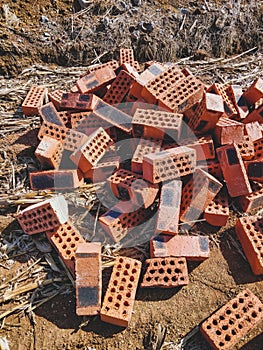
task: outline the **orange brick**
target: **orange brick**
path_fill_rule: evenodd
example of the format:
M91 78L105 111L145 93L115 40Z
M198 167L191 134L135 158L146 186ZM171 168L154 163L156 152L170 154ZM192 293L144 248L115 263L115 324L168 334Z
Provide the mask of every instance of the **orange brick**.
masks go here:
M245 131L246 134L254 141L258 140L262 138L262 132L260 124L257 121L255 122L248 123L244 125Z
M198 168L199 168L206 171L213 176L220 180L223 179L222 169L221 168L220 164L217 159L213 159L205 162L199 162L198 164Z
M68 93L64 93L62 96L61 102L60 104L60 108L65 109L72 109L82 111L92 111L100 100L96 95L92 94L69 93Z
M51 123L47 122L44 121L41 126L38 134L38 138L41 140L45 137L49 137L60 141L64 140L68 129L65 125L61 126Z
M263 138L262 138L260 139L259 139L253 142L254 146L254 155L252 159L251 160L255 161L259 161L263 160Z
M188 260L204 260L208 258L210 253L209 246L209 242L208 237L204 236L193 236L177 235L173 236L161 234L151 239L150 244L150 255L152 258L173 256L176 257L184 257Z
M91 73L106 67L112 68L114 70L118 68L119 67L119 63L115 60L110 60L112 61L109 61L105 63L92 65L88 67L88 71L85 73L87 74Z
M65 138L63 141L63 146L65 150L73 152L77 150L76 149L80 148L83 144L87 142L88 138L89 137L81 132L80 132L70 128L66 134Z
M238 113L238 119L243 119L248 115L249 111L247 104L243 96L243 94L242 87L237 85L229 85L225 90L226 93L229 98L235 107Z
M65 93L65 91L58 89L59 90L55 90L48 93L48 97L50 102L52 102L56 109L59 110L60 108L60 106L63 94Z
M47 88L38 86L32 86L29 91L22 105L22 110L24 115L31 115L38 114L38 109L46 102L47 96Z
M247 117L242 120L243 123L247 123L256 122L263 123L263 103L262 105L255 109L247 115Z
M75 112L77 113L70 112L70 116L71 126L74 130L75 129L78 123L88 115L92 114L92 112Z
M209 203L204 212L204 218L208 224L215 226L225 226L227 222L229 215L228 197L225 191L221 190L211 202Z
M205 321L201 324L201 332L214 350L224 350L233 349L234 345L242 338L263 319L263 305L261 302L250 290L246 289L231 300L218 310Z
M46 231L46 235L49 240L54 246L58 253L60 257L73 276L75 277L75 262L76 252L78 245L85 242L85 241L77 229L70 221L66 221L66 222L58 227L54 228L50 230Z
M82 94L90 93L95 91L107 85L112 83L112 82L116 77L116 76L113 69L107 66L92 72L79 79L76 83L77 86L79 90Z
M43 169L52 169L52 168L56 169L60 166L63 150L63 146L62 142L52 138L44 136L40 143L35 151L35 155L39 161Z
M129 325L131 319L133 307L141 269L141 262L132 258L122 257L118 257L115 262L107 290L104 299L100 314L102 321L117 325L117 326L126 327Z
M16 217L24 232L31 235L55 228L64 223L68 220L68 207L67 203L65 199L62 195L59 195L35 204L34 204L19 212Z
M223 174L227 187L230 197L236 197L242 195L247 195L252 192L251 186L250 186L248 178L242 158L237 146L235 144L231 145L228 145L217 148L217 153Z
M85 143L77 149L71 154L70 158L79 168L84 174L86 172L98 163L105 153L107 148L112 142L110 138L103 128L98 128L95 132L90 135Z
M249 135L245 135L243 138L242 142L236 144L238 148L240 153L243 160L248 160L252 159L255 153L254 150L254 145L252 140Z
M111 86L103 98L103 100L111 105L117 105L121 103L124 99L128 92L131 85L134 80L133 76L123 70L121 70L119 74L118 74L116 78L111 85Z
M252 193L248 194L249 195L237 197L237 202L238 204L244 212L249 212L255 209L262 208L263 206L263 184L256 182L252 182L251 187L252 185Z
M243 94L244 99L246 100L249 105L252 105L256 103L259 99L263 97L263 79L259 78L257 78L252 84Z
M89 179L94 183L105 181L110 176L119 168L120 162L120 157L116 156L113 156L109 158L104 158L104 157L93 167L85 173L83 175L85 179Z
M214 177L201 169L196 169L192 177L183 188L182 193L181 205L180 218L181 221L186 223L190 226L194 224L194 221L198 219L208 205L214 198L220 190L222 188L222 184Z
M30 185L31 189L36 190L52 189L57 190L73 189L83 185L84 181L83 176L78 170L46 170L48 171L34 172L30 173Z
M145 272L143 276L143 280L140 285L141 288L150 287L172 288L174 287L186 285L189 283L188 274L187 264L185 258L176 258L170 257L168 258L157 258L147 259L145 262L146 267Z
M117 75L122 71L126 72L127 73L135 79L135 78L139 77L139 73L138 72L140 69L140 67L137 61L135 61L131 64L127 63L124 63L118 67L115 71L116 76Z
M142 137L142 136L150 138L163 139L165 135L170 137L174 140L178 140L181 135L181 131L183 115L175 113L171 113L163 111L139 109L137 108L132 120L133 135L136 137Z
M212 85L207 89L207 92L212 93L219 95L223 98L224 105L224 109L226 114L229 118L238 118L238 112L234 104L231 100L227 94L227 87L224 86L216 83Z
M193 139L183 139L183 140L179 142L181 147L182 146L186 146L196 151L196 161L199 161L213 159L215 158L215 152L213 140L211 136L207 135L208 136L204 136Z
M143 157L143 178L152 183L158 183L162 181L170 180L193 173L196 165L196 158L195 151L185 146L174 148L163 151L150 154Z
M58 114L59 116L62 120L64 125L68 128L72 128L71 121L71 116L69 112L70 111L58 111Z
M99 314L101 306L102 284L102 277L101 254L101 243L91 242L93 243L84 243L78 244L76 252L76 264L75 262L76 270L76 314L79 316L90 316ZM87 266L89 267L87 270Z
M133 64L134 60L134 56L133 49L121 48L120 51L119 64L122 65L124 63Z
M215 137L218 144L221 145L236 143L239 143L243 141L244 137L244 124L241 123L237 121L229 119L230 118L221 117L218 121L215 127L214 132Z

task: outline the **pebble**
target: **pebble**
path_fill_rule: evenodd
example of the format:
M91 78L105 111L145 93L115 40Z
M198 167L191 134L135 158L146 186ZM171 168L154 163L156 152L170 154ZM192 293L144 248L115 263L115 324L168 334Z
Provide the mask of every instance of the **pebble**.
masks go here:
M49 21L49 20L46 16L42 15L41 18L41 22L44 23L48 23Z

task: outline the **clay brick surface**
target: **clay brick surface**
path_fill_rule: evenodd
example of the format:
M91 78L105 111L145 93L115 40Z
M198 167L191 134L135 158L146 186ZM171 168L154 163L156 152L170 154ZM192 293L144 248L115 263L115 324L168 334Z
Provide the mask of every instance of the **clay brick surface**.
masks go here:
M181 135L181 131L183 115L182 114L172 113L154 110L148 109L149 110L141 109L137 109L132 119L133 135L136 137L142 137L142 136L150 138L163 139L166 134L175 140L179 139Z
M92 112L75 112L77 113L70 112L70 116L71 126L74 130L75 129L77 124L88 115L92 114Z
M84 179L82 174L77 170L46 170L48 171L34 172L30 173L30 185L31 189L36 190L53 189L57 190L72 189L76 188L80 186L84 183Z
M263 123L263 103L262 105L255 109L247 115L247 117L242 120L243 123L247 123L256 122Z
M125 169L119 169L112 175L107 179L110 185L112 191L114 195L118 198L126 200L131 200L136 206L141 207L148 208L154 201L157 195L160 187L156 184L151 184L143 180L142 176Z
M178 82L175 86L170 88L161 95L158 101L158 105L175 113L184 113L188 109L194 106L198 102L202 99L204 90L204 84L199 80L193 76L189 75L183 79Z
M137 72L141 69L136 61L131 64L127 63L123 63L119 68L115 70L116 75L119 75L120 72L123 71L127 73L134 78L133 79L133 80L139 77L139 73Z
M226 225L229 215L228 197L226 192L222 189L210 203L209 203L204 212L204 218L208 224L215 226L222 226Z
M131 85L134 80L134 78L128 73L123 70L117 75L117 77L116 78L111 85L111 86L103 98L104 101L112 105L116 105L122 102L128 92Z
M178 233L178 227L180 210L181 198L182 186L182 182L178 180L175 180L164 183L162 186L160 197L159 207L158 212L156 224L156 232L161 232L174 235Z
M262 138L262 131L259 123L257 122L252 122L244 125L245 131L245 132L249 137L250 135L251 140L254 141L258 140Z
M252 189L252 193L248 194L249 195L237 197L237 201L239 205L244 212L249 212L253 210L253 209L262 208L263 206L263 184L256 182L252 182L251 185Z
M255 153L254 150L254 145L252 140L249 135L245 135L243 138L242 142L236 144L238 148L240 153L243 160L248 160L252 159Z
M103 128L98 128L95 132L90 135L85 143L81 146L73 153L71 154L70 158L80 169L84 173L86 172L98 163L105 153L108 147L112 142L109 136L104 130Z
M75 265L76 275L76 314L79 316L89 316L99 314L101 306L102 282L101 250L101 243L82 243L78 244L76 252L76 261Z
M244 137L244 125L241 123L234 120L228 119L230 118L221 117L218 121L216 125L214 130L214 134L219 145L223 145L227 144L238 143L242 142Z
M29 91L22 105L22 110L24 115L31 115L38 114L38 109L42 106L45 101L47 97L47 88L43 87L36 86L32 86Z
M231 145L228 145L217 148L217 153L223 174L227 187L230 197L236 197L242 195L247 195L252 192L251 186L250 185L242 158L238 148L235 144ZM235 174L235 176L232 175Z
M88 67L88 70L86 74L88 74L96 71L106 67L112 68L114 70L118 68L119 67L119 63L115 60L110 60L112 61L109 61L105 63L93 65Z
M257 78L252 84L243 94L244 99L246 100L249 105L252 105L256 103L259 99L263 97L263 79L261 78Z
M50 103L46 104L39 108L39 113L43 120L43 122L45 122L51 125L52 125L60 127L64 127L65 125L62 119L59 115L53 103L52 102L48 102Z
M41 126L38 134L38 138L41 140L45 137L49 137L60 141L64 140L68 129L66 126L59 126L52 123L44 122L43 122Z
M238 112L234 104L229 97L226 92L226 90L227 88L220 84L214 83L216 84L211 85L207 90L207 92L212 93L219 95L223 98L225 112L229 118L234 118L238 117Z
M193 226L195 219L196 221L208 205L214 198L220 190L222 188L222 184L214 177L201 169L196 169L192 177L183 188L182 193L181 205L180 216L180 220L188 224Z
M250 290L246 289L231 300L222 307L206 320L201 326L201 332L208 342L209 342L213 349L220 350L232 349L237 342L262 320L263 316L263 305L261 302Z
M222 169L221 168L220 164L217 159L212 159L214 160L209 160L206 162L199 162L198 164L198 168L200 168L206 171L210 174L218 179L223 179Z
M218 95L210 93L204 93L201 101L195 105L190 110L186 111L186 115L189 120L188 123L189 127L193 130L204 133L209 131L213 129L221 116L223 115L224 111L224 106L222 97Z
M185 258L176 258L170 257L168 258L159 258L147 259L145 262L146 267L142 283L141 281L140 287L154 287L169 288L186 285L189 283L188 276L188 272L186 260Z
M60 106L63 94L65 93L65 91L58 89L59 90L55 90L48 93L48 95L49 101L53 103L57 110L61 109L60 108Z
M77 86L79 90L82 94L90 93L95 91L107 85L112 83L112 82L116 77L116 76L113 69L107 66L92 72L79 79L76 83Z
M256 161L247 161L245 162L245 166L249 180L257 181L259 182L263 182L263 160L258 160Z
M143 178L152 183L158 183L166 180L170 180L193 173L196 165L196 158L195 151L185 146L175 148L150 154L143 157Z
M131 170L134 172L141 174L143 173L143 166L142 168L143 160L143 156L152 153L160 151L161 149L162 140L158 139L150 138L141 138L133 154L133 156L131 162Z
M119 64L122 65L124 63L132 64L134 61L134 56L133 49L121 48L120 51Z
M39 161L43 169L52 169L52 168L56 169L60 166L63 150L63 145L61 141L54 139L53 138L44 136L43 138L38 145L37 149L35 151L35 155Z
M254 161L258 160L260 160L258 161L263 160L263 138L260 139L253 142L254 146L254 155L252 159L250 159Z
M100 99L95 95L91 94L70 93L64 93L62 96L60 106L61 109L72 109L82 111L92 111Z
M63 141L63 146L65 150L73 152L77 149L81 147L88 139L88 136L80 132L73 129L70 129L66 134L65 138Z
M210 253L209 246L209 241L208 237L202 236L191 236L177 235L173 236L161 234L154 238L150 242L150 255L152 258L173 256L176 257L184 257L188 260L203 260L208 258Z
M128 202L122 201L122 202L109 209L109 210L98 218L102 226L105 230L115 242L117 242L124 238L126 235L142 223L146 221L150 216L150 211L146 209L142 208L136 210L134 204Z
M248 216L239 218L236 223L235 228L237 236L241 244L252 270L255 275L259 275L263 274L263 255L262 251L263 247L263 218L259 216L256 215L252 216Z
M135 297L140 275L141 267L141 262L137 260L131 258L123 257L118 257L115 262L109 283L104 299L100 314L102 321L114 324L122 327L126 327L130 324Z
M18 213L16 217L20 224L24 232L31 235L49 230L59 226L61 224L65 223L68 219L68 207L67 203L65 199L62 195L59 195L46 200L30 206L23 210Z
M112 157L103 159L105 158L104 157L93 167L85 173L83 175L85 179L89 179L94 183L105 181L109 177L119 168L120 162L120 157L116 156L112 156Z
M85 242L85 241L77 229L70 221L66 221L65 223L56 228L53 228L47 231L46 230L46 235L49 240L54 246L58 252L61 258L73 276L75 276L75 256L78 245Z
M242 87L237 85L228 85L230 86L226 87L225 91L227 95L235 107L238 113L238 119L243 119L248 115L249 111L247 104L243 96L243 94Z
M67 128L71 128L72 127L71 122L71 116L69 112L70 111L58 111L58 114L61 119L62 119L63 123Z
M181 147L182 146L187 146L187 147L195 150L196 154L196 161L199 161L213 159L215 158L215 154L214 143L212 137L213 136L208 135L206 136L199 137L193 140L194 139L183 139L183 140L179 142Z

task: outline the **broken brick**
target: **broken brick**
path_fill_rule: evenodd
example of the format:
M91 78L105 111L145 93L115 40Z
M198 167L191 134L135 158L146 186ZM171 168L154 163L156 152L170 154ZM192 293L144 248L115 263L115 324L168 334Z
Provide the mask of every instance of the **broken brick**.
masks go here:
M230 118L234 118L238 117L238 112L234 104L230 98L227 94L227 87L226 87L221 84L218 84L216 83L212 85L207 89L208 94L209 93L213 93L222 97L224 104L224 108L226 115Z

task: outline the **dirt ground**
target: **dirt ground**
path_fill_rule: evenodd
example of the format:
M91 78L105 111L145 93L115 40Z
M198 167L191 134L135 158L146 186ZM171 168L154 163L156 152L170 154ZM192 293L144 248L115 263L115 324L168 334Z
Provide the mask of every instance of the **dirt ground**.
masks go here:
M261 2L234 0L227 2L222 0L212 1L141 1L141 6L134 6L132 1L91 1L87 10L76 12L70 0L5 1L0 6L0 74L7 89L10 82L6 77L19 80L21 72L32 64L49 64L50 68L60 65L77 66L88 65L100 55L102 62L117 57L120 46L130 46L134 48L136 58L141 62L152 59L170 61L189 56L195 59L226 57L254 48L260 54L263 48L262 7ZM185 287L168 290L138 290L131 325L126 329L103 323L97 316L86 320L75 315L75 293L58 261L54 250L51 254L61 271L49 273L54 277L67 279L67 289L31 312L23 311L0 320L0 336L8 338L10 350L50 350L54 349L81 350L145 349L154 350L160 349L157 343L159 327L166 330L165 343L161 350L210 350L209 346L196 327L213 312L247 287L263 301L263 280L253 274L238 242L233 227L240 213L231 205L231 215L226 226L219 229L203 223L194 227L193 232L210 236L211 257L202 263L189 262L190 283ZM37 144L37 133L38 121L25 119L25 127L16 132L0 133L0 182L11 183L10 163L15 164L19 172L16 176L16 184L21 184L21 192L28 183L22 181L28 171L38 166L34 156L34 151ZM17 246L22 252L31 246L30 251L6 260L0 255L0 273L2 284L30 266L39 257L44 271L49 271L45 264L46 254L37 249L31 237L24 238L14 217L19 205L3 204L4 198L12 192L0 185L0 225L1 237L11 244L17 236L26 239L27 245ZM233 349L252 350L263 350L262 322ZM15 90L16 98L6 97L0 88L0 107L1 117L10 112L21 114L20 104L25 94ZM24 297L0 303L0 315L27 300ZM110 267L103 270L104 278L104 293L110 273ZM179 343L191 330L196 330L183 347ZM144 258L148 256L148 244L143 247L146 253ZM0 291L0 301L3 295Z

